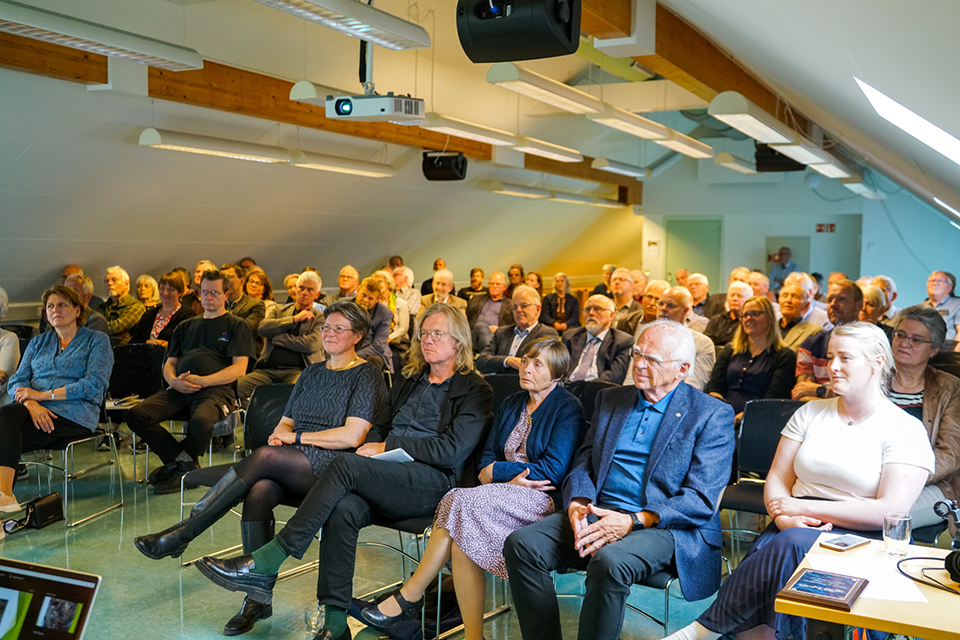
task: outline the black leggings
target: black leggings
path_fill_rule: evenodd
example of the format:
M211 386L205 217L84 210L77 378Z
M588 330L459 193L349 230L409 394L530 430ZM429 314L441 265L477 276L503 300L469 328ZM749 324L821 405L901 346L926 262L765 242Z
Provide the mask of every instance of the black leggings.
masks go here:
M34 425L28 409L19 403L11 403L0 408L0 467L16 468L22 453L42 449L64 449L70 442L92 436L93 431L63 417L55 416L53 420L54 430L48 434Z
M296 447L276 446L265 446L257 449L253 454L237 463L234 468L235 472L250 488L244 500L242 520L251 522L272 520L274 508L289 499L303 499L314 485L315 480L310 462L306 455Z

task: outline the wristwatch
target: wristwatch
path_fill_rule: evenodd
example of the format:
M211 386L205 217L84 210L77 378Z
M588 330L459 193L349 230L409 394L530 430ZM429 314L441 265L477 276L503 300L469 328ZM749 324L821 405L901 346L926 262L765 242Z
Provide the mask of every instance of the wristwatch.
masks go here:
M816 388L816 392L815 393L818 398L824 398L826 393L827 389L826 385L821 384Z
M632 527L631 531L639 531L645 529L645 526L642 520L637 513L629 513L632 521Z

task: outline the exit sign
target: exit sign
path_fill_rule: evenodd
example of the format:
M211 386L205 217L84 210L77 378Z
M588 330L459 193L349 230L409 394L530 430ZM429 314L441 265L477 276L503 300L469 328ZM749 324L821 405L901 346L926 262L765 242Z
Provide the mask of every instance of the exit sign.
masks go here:
M836 225L833 223L818 223L816 226L817 233L834 233Z

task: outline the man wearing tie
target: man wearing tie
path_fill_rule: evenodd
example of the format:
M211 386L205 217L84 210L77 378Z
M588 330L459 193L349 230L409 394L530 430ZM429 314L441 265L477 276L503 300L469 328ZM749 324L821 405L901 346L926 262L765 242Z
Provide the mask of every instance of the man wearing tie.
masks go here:
M593 295L588 299L584 308L585 323L583 327L571 329L563 333L563 341L576 365L569 379L572 382L584 380L598 380L615 384L623 384L630 362L630 352L633 342L632 335L610 327L615 311L615 302L605 295Z
M531 286L519 285L514 290L512 300L512 308L514 324L499 327L490 342L476 360L476 369L483 374L498 373L516 373L520 366L520 356L538 339L549 337L557 338L559 334L552 328L539 324L538 320L541 309L540 295Z

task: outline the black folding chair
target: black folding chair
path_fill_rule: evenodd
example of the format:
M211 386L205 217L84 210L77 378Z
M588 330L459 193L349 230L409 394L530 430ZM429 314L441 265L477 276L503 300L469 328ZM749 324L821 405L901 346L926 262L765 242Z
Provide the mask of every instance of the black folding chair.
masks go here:
M494 406L494 411L500 406L505 398L521 389L519 381L519 375L515 374L504 373L502 374L491 374L484 376L484 380L490 384L493 390Z
M589 381L579 381L570 383L567 388L572 394L580 400L584 410L584 416L588 422L592 419L595 407L595 399L597 394L601 391L608 388L615 388L620 386L612 383L595 380Z
M32 325L16 323L5 323L0 324L0 328L7 330L17 335L21 339L26 339L28 342L30 338L32 338L36 330Z

